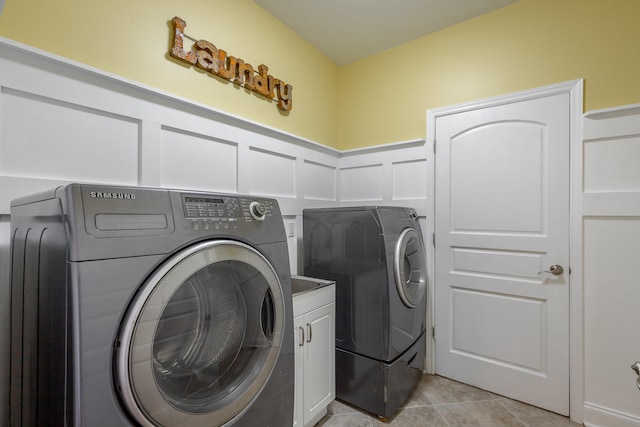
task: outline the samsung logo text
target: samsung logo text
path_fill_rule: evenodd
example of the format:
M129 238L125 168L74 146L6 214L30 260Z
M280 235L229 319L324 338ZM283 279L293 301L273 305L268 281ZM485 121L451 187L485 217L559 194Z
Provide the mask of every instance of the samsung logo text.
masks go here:
M106 192L91 192L90 195L91 198L110 199L123 199L132 200L136 199L135 193L128 193Z

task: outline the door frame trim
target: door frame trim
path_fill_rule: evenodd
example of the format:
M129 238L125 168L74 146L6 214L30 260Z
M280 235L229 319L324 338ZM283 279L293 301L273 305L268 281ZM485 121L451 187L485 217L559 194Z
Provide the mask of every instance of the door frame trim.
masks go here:
M581 424L583 420L584 391L583 386L584 379L583 370L584 359L583 354L583 302L582 252L582 168L583 146L582 142L583 104L583 78L561 83L455 105L426 110L427 134L425 146L427 162L427 217L426 221L427 251L427 308L426 331L433 331L435 319L434 314L435 279L435 248L430 236L434 236L435 228L435 126L437 118L449 115L488 107L492 107L567 93L570 98L570 217L570 237L569 252L571 273L569 279L570 292L569 299L570 318L569 323L570 342L569 347L569 380L570 416L572 420ZM426 359L425 369L427 373L435 374L435 342L432 332L427 340Z

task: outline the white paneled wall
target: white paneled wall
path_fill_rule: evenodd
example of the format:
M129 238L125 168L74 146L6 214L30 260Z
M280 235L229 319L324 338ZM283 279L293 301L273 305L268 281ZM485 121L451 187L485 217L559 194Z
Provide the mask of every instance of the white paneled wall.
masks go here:
M640 105L586 113L584 122L582 220L583 242L584 324L584 421L587 426L623 427L640 426L640 391L636 386L636 376L629 366L640 359L640 261Z
M108 180L114 183L136 184L137 178L139 121L125 117L68 103L61 100L48 98L34 94L3 87L1 100L2 118L1 139L9 143L3 143L0 155L0 170L4 176L20 177L66 179L70 177L80 180L102 181ZM52 141L57 135L65 135L64 139Z
M299 216L307 198L335 204L339 199L336 185L340 152L336 150L199 105L17 44L0 38L0 182L0 214L8 214L10 199L72 181L177 188L271 196L279 199L286 215Z
M397 200L419 200L424 199L427 189L427 176L426 159L422 159L405 161L398 161L392 164L393 199Z
M303 169L303 175L305 179L303 186L303 193L306 199L311 199L329 201L337 200L337 190L336 186L337 180L337 168L333 166L305 160L302 165ZM317 184L322 183L322 185Z
M12 199L70 182L82 182L192 189L206 191L262 195L277 198L282 209L293 273L300 271L302 211L305 207L334 206L338 204L378 204L412 206L418 211L424 224L427 179L424 141L411 141L378 148L343 153L307 140L250 122L174 96L0 38L0 425L7 425L9 322L9 206Z
M426 163L426 150L424 141L416 140L380 147L343 153L340 164L340 200L345 204L358 205L363 203L388 204L399 206L409 206L415 208L421 217L425 216L426 206L426 190L428 181Z
M296 196L296 158L291 156L278 153L274 151L262 150L251 146L249 153L249 161L251 165L250 172L250 189L252 194L269 195L288 197L292 198Z
M231 142L218 140L205 135L194 134L177 129L163 128L161 132L160 141L161 177L160 186L171 188L187 188L223 192L237 192L238 184L237 174L238 166L238 144Z
M377 201L383 201L384 170L382 163L355 167L345 167L341 169L340 193L344 201L359 202L366 200Z

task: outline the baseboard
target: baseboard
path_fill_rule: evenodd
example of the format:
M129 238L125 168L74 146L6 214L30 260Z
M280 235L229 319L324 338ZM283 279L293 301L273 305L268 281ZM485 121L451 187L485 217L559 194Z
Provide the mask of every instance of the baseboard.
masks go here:
M640 426L640 416L625 413L609 408L586 402L584 405L584 426L589 427L636 427Z

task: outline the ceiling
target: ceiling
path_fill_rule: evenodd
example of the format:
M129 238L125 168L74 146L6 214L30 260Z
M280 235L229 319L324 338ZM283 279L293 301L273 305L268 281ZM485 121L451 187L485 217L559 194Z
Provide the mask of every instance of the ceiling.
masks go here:
M325 54L339 65L344 65L397 46L409 41L516 2L518 0L253 0L259 5Z

